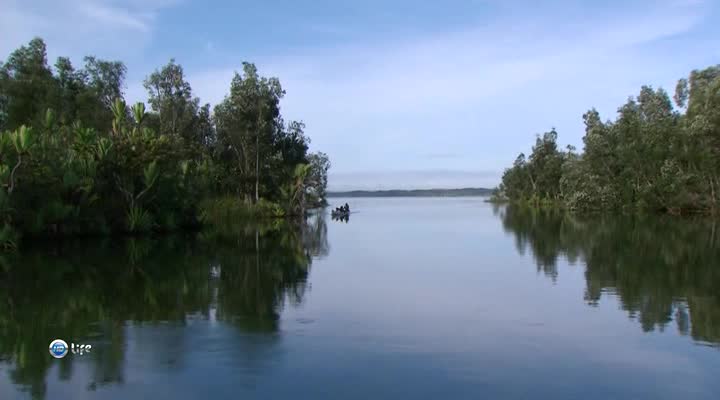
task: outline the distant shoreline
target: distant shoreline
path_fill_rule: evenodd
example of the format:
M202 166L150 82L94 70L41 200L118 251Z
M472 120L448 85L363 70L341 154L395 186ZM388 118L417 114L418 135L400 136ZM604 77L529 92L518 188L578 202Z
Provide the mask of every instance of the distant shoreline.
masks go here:
M377 190L373 191L367 190L340 191L328 192L327 195L328 198L349 197L467 197L490 196L492 193L492 189L484 188L461 188L457 189L426 189L404 190Z

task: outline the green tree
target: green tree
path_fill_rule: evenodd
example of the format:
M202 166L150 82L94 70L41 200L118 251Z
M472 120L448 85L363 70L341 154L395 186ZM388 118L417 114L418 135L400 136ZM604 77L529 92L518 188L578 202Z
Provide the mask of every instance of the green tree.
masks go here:
M142 102L129 107L122 98L126 67L120 62L86 57L83 69L76 69L67 57L59 57L52 69L47 64L45 43L39 38L16 50L0 67L0 202L0 245L12 249L20 236L46 235L101 234L113 232L147 232L199 227L200 222L214 223L220 219L203 218L209 205L220 205L228 209L218 211L216 215L239 214L243 218L282 217L282 189L299 188L294 206L298 212L323 201L329 165L326 155L309 157L308 152L309 139L301 122L283 123L279 103L284 94L278 79L261 77L253 65L245 62L243 73L234 77L228 97L213 112L209 103L201 107L184 77L182 67L173 61L151 74L145 82L150 93L151 111L147 112ZM297 165L306 166L300 179L297 173ZM228 202L228 193L239 194ZM255 200L243 203L242 198Z
M202 144L204 138L198 134L196 127L198 122L199 98L193 97L191 86L185 79L183 69L180 65L176 64L173 58L169 63L151 74L144 82L144 86L148 92L151 108L158 116L159 125L157 128L160 133L180 136L195 143Z
M119 61L110 61L98 59L95 57L89 56L84 58L85 64L83 73L86 78L87 91L78 98L80 113L79 120L84 124L101 132L106 132L112 128L110 124L113 118L112 106L116 99L124 99L123 87L127 71L126 65Z
M26 45L21 47L13 52L2 66L0 73L0 91L3 95L3 124L0 129L14 130L22 125L34 125L40 118L47 108L52 108L56 93L56 83L51 70L47 64L46 46L43 40L39 38L35 38Z
M267 171L268 161L275 155L274 146L274 138L281 129L279 107L279 102L285 93L277 78L260 77L255 66L249 63L243 63L243 75L236 73L231 82L230 93L215 109L215 117L218 140L221 152L225 153L224 160L234 159L235 169L243 178L237 191L248 198L253 191L249 183L254 181L254 201L259 200L261 171Z
M331 165L329 158L326 153L320 152L308 154L308 160L310 167L307 186L309 200L309 204L313 206L322 206L326 205L327 188L328 182L328 170L330 169Z
M548 199L555 203L577 210L638 210L673 213L696 211L716 213L719 209L720 143L720 67L712 67L699 71L693 71L688 79L681 79L677 84L674 99L677 109L664 90L643 85L637 97L632 97L618 109L616 120L603 122L595 108L582 115L585 123L584 152L576 155L570 148L567 152L558 151L554 130L538 138L528 161L519 158L505 173L497 193L515 202L524 202L530 199Z

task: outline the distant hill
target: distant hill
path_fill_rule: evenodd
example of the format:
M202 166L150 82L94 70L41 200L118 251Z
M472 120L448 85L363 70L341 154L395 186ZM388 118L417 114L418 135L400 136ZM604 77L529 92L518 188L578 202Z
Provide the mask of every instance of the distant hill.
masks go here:
M327 197L455 197L478 196L490 196L492 193L492 189L484 188L461 188L459 189L429 189L407 190L384 190L372 191L362 190L348 191L328 192Z

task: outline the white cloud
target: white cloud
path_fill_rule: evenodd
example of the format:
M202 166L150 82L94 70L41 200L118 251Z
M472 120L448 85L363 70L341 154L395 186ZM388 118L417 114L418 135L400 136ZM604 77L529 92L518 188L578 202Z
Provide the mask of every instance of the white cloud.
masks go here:
M78 59L87 54L107 55L108 57L121 58L141 53L149 41L159 12L164 8L174 5L177 1L167 0L150 0L146 1L134 0L125 1L109 0L72 0L66 1L42 0L30 2L17 0L0 0L0 53L2 57L37 36L44 38L47 42L51 58L60 55L66 55Z
M697 59L686 53L680 58L667 54L643 52L647 44L690 31L706 16L707 1L664 0L647 5L629 2L620 9L588 12L584 2L571 3L571 7L508 4L507 14L494 17L491 22L455 32L402 40L389 37L387 41L355 42L335 47L281 49L274 57L247 55L248 60L256 62L262 74L279 76L287 92L282 108L286 119L303 119L307 124L313 149L327 151L333 162L333 171L453 169L459 171L500 170L533 141L533 134L557 126L562 143L580 144L582 112L595 105L607 116L642 84L667 84L688 71L687 65ZM31 7L16 0L0 0L4 12L0 13L0 51L5 53L36 34L48 38L49 48L73 56L76 43L83 42L82 55L113 49L112 57L127 60L125 54L141 56L152 35L160 10L175 4L173 0L76 0L61 6L50 0L41 0L47 4ZM191 85L203 102L218 103L227 93L234 70L241 70L240 64L185 68ZM207 37L205 51L214 53L208 60L218 60L230 45L220 37ZM146 96L138 75L129 83L126 93L129 101L144 100ZM391 174L382 178L387 186L400 185L404 178ZM319 22L307 28L329 33L336 28ZM455 158L427 158L426 154L463 154ZM146 74L153 66L147 66L137 74ZM358 26L352 36L358 41Z
M547 20L541 22L502 19L490 26L438 37L422 38L410 43L374 44L313 50L288 57L257 60L262 73L279 75L288 91L287 106L326 112L340 108L361 115L409 113L416 114L418 110L453 107L457 105L486 99L544 77L580 67L634 46L687 31L698 22L701 16L694 7L679 6L669 3L664 7L659 6L640 15L628 15L625 19L587 20L579 19L575 22ZM228 89L233 68L209 69L190 76L191 82L202 98L214 103L222 99ZM547 26L556 26L556 30L548 30Z
M80 6L80 11L85 15L95 21L112 26L145 32L149 31L152 15L142 14L136 14L131 12L126 9L119 8L97 3L89 2Z
M328 152L333 162L336 181L354 182L363 187L373 184L372 180L341 174L351 170L447 168L463 171L479 169L496 171L491 177L472 181L487 186L490 179L496 182L504 165L510 163L516 153L525 149L519 147L518 138L526 145L532 142L534 133L556 126L561 129L561 141L579 145L581 113L594 105L602 107L610 99L614 108L637 88L631 79L656 69L652 61L636 54L636 50L646 44L690 30L703 19L703 5L672 2L657 3L650 9L627 10L617 15L569 16L548 14L519 18L514 15L500 17L490 24L455 33L415 38L411 41L357 44L331 48L295 49L289 56L255 59L262 74L279 76L288 94L282 104L287 119L303 119L313 140L313 148ZM188 72L190 82L201 99L216 104L226 95L234 71L239 65ZM410 180L397 174L374 174L375 185L401 186ZM423 155L430 153L461 153L469 156L456 159L429 159ZM428 187L422 181L423 174L416 174L412 181L415 186ZM458 172L458 179L443 175L447 181L462 183L462 172ZM578 121L567 125L569 112ZM437 180L427 179L429 186L440 184ZM575 129L574 136L568 135L568 127Z

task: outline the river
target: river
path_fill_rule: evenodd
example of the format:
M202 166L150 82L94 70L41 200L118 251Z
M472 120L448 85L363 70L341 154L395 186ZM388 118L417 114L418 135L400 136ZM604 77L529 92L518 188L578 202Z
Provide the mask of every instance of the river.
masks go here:
M302 227L279 223L246 227L221 236L208 232L151 239L24 242L20 253L0 257L0 399L264 399L287 398L318 399L719 399L720 395L720 228L713 220L608 215L588 217L494 206L476 198L331 199L335 205L350 203L353 212L348 221L334 221L327 215L314 215ZM92 346L91 351L53 359L47 348L53 339Z

